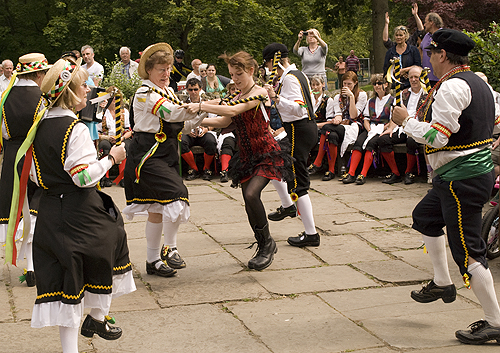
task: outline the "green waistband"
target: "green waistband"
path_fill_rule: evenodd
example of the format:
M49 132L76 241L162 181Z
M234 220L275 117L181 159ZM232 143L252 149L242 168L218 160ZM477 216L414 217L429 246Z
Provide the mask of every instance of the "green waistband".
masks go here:
M434 171L439 174L444 181L463 180L478 176L490 172L494 167L491 157L491 152L489 148L484 148L483 150L464 156L456 158Z

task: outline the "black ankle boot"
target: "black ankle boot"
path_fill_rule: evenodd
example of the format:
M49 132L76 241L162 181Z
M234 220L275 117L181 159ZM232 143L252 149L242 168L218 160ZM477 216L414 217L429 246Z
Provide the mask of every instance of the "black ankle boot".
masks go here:
M254 234L257 241L257 245L258 247L255 256L247 262L250 269L260 270L259 271L264 269L271 265L274 255L277 251L277 247L275 242L271 236L269 230L268 223L262 229L254 228Z
M103 321L98 321L88 314L82 325L81 330L81 334L86 337L93 337L94 334L98 334L102 338L108 340L115 340L121 337L123 331L118 327L114 327L109 325L106 319Z

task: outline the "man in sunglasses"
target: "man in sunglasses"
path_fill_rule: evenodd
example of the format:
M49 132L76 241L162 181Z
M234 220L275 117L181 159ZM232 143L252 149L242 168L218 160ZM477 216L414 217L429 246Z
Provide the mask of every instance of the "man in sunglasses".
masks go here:
M216 152L217 144L214 133L210 132L206 127L199 127L194 129L188 134L183 133L181 141L181 153L184 160L190 167L186 180L194 180L200 177L200 173L197 166L194 154L191 150L191 147L195 146L202 146L204 149L204 164L202 176L203 180L211 180L213 174L210 168ZM201 99L200 95L201 91L201 82L196 78L191 78L186 83L187 90L189 97L186 103L199 103Z
M500 341L500 309L495 292L494 282L486 258L486 245L481 236L482 206L488 201L494 182L494 175L490 149L494 129L498 131L500 117L500 109L494 101L492 90L485 82L471 71L468 65L468 53L475 45L474 41L462 32L449 29L441 29L433 33L431 42L425 49L430 51L430 61L439 80L421 107L424 113L424 122L412 118L404 107L394 107L392 121L404 127L404 132L426 146L429 161L436 175L433 179L433 187L413 210L413 228L421 233L434 269L434 279L420 290L411 291L411 298L418 302L427 303L442 299L446 304L456 300L456 289L449 274L446 251L446 241L443 230L445 226L450 250L466 285L472 289L484 311L484 319L472 323L467 330L459 330L454 334L458 340L467 344L482 344L492 340Z

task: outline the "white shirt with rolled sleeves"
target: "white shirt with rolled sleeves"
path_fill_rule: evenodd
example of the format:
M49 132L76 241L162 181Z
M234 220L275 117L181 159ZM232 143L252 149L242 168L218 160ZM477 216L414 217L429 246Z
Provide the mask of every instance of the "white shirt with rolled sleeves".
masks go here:
M281 117L284 122L291 122L303 119L308 117L307 108L300 105L295 100L303 101L304 99L302 95L301 86L297 78L291 75L286 74L293 70L297 70L295 64L290 64L284 71L280 79L280 83L282 87L279 96L280 96L279 103L275 105ZM314 102L314 98L311 93L311 101ZM309 86L309 93L311 90Z
M159 118L161 117L159 109L156 114L156 115L152 113L153 108L157 102L163 98L160 94L150 90L146 87L140 87L136 93L133 101L134 115L134 131L138 132L157 133L160 128ZM183 133L188 133L192 129L200 125L207 113L203 113L199 115L190 113L185 109L167 100L162 103L162 105L171 112L164 115L164 120L171 123L178 122L185 122L184 126ZM143 84L150 86L167 94L168 93L161 89L149 80L143 80Z
M76 172L72 177L74 184L83 188L94 187L105 174L114 164L110 159L106 158L99 160L97 158L97 152L94 144L90 136L90 132L86 125L82 124L76 124L71 133L67 143L67 153L64 165L64 170L71 176L70 170L79 165L89 165L86 169L90 177L90 181L85 177L85 184L81 185L79 177ZM55 117L68 116L77 119L76 115L70 110L59 107L51 108L42 119L50 119ZM36 172L35 163L32 162L30 178L39 186Z
M470 104L472 97L470 88L466 81L458 78L450 78L442 83L434 97L434 101L432 105L432 118L430 123L426 122L420 122L416 119L409 119L405 125L404 132L413 137L417 142L428 145L435 148L440 148L446 146L449 140L445 134L441 133L437 134L432 144L431 144L423 137L431 128L432 123L439 123L447 127L453 134L460 130L458 119L462 113ZM477 152L488 146L486 146L459 151L441 151L434 153L428 155L429 162L434 170L448 163L456 158ZM495 103L495 117L500 116L500 107ZM494 129L494 133L500 132L500 126L497 124Z
M334 100L330 97L328 97L326 109L326 113L325 111L327 121L328 120L332 120L334 116ZM316 112L325 97L324 93L323 96L318 99L317 102L313 96L312 100L314 105L313 109L315 113Z
M367 93L363 91L360 91L358 95L358 101L357 99L356 105L358 116L364 111L368 99L367 97ZM340 94L337 94L334 98L334 115L337 116L342 116L342 112L340 106L339 100Z
M163 98L160 94L150 90L146 87L140 87L136 93L133 101L134 113L134 131L139 132L155 133L159 131L160 127L159 117L161 117L159 109L156 115L152 113L153 108L158 101ZM185 122L184 126L183 133L187 133L192 129L200 125L207 113L203 113L199 115L190 113L185 109L167 100L162 103L162 105L171 112L164 115L164 120L168 122ZM143 80L143 84L150 86L167 94L168 93L161 89L149 80Z

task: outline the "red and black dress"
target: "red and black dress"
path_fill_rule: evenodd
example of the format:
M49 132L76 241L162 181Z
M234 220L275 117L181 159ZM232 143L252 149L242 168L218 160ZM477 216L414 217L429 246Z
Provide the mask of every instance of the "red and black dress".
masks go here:
M274 138L268 129L268 123L265 118L260 104L255 108L244 112L231 118L236 126L236 128L239 151L237 154L238 158L232 158L230 164L229 175L235 184L244 183L254 176L261 176L268 179L281 180L292 180L291 169L292 159L290 155ZM269 109L266 107L266 113L269 114Z

